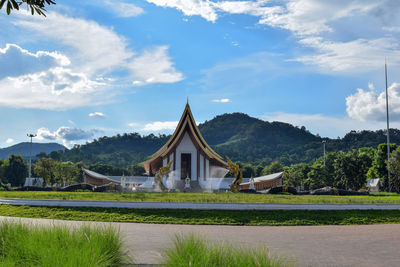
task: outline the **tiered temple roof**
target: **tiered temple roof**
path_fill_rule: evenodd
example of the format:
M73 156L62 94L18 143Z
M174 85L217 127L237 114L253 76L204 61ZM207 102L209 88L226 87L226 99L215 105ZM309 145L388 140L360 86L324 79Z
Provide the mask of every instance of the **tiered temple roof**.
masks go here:
M228 165L221 156L216 153L206 142L200 132L197 126L191 111L189 104L187 102L185 109L179 122L173 134L166 144L153 154L150 159L142 163L148 175L152 175L162 166L162 162L163 158L173 153L176 148L179 144L186 133L188 133L193 143L200 152L214 165L223 167L227 167Z

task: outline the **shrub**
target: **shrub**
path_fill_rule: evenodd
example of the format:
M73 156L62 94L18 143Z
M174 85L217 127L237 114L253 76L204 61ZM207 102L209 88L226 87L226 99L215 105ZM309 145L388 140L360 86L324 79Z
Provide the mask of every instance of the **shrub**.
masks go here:
M70 229L65 227L55 226L42 227L18 223L2 222L0 229L0 239L3 243L0 247L0 266L57 266L61 267L66 266L105 266L120 266L131 262L123 250L121 238L119 232L110 227L102 228L93 228L86 226L81 227L77 229Z
M280 266L284 266L283 261L270 255L268 249L264 248L248 249L234 247L228 244L213 244L193 235L185 236L176 236L173 247L166 251L166 256L165 261L163 264L168 267L192 266L193 267L216 266L223 266L240 267L244 266L249 267L255 266L259 267Z

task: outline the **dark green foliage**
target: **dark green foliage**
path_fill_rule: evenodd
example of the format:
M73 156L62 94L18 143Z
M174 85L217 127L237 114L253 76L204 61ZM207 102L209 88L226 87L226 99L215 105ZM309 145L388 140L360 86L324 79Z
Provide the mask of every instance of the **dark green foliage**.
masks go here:
M235 113L231 114L225 114L218 116L211 120L199 125L199 128L205 139L219 154L229 156L232 160L237 161L256 163L265 158L278 160L285 164L303 161L301 158L305 156L305 151L312 147L320 147L319 143L321 139L307 131L282 122L267 122L254 118L242 113ZM320 152L319 150L317 154L313 152L308 152L309 160L315 159ZM305 150L301 148L307 146Z
M79 163L73 163L69 161L63 162L56 161L51 158L42 157L35 163L33 168L36 176L44 179L45 183L51 185L57 183L61 185L67 185L81 182L82 178L81 168L83 164Z
M385 143L381 143L383 144L379 144L376 154L376 156L372 163L372 167L368 172L368 178L380 178L383 183L383 187L386 192L388 189L388 183L387 162L387 144ZM397 145L395 144L390 144L390 152L392 152L397 149Z
M46 5L54 5L56 4L54 0L0 0L0 8L1 10L4 6L6 7L6 11L8 15L10 14L12 10L19 10L20 6L24 4L26 4L29 8L32 15L36 14L46 16L45 11L46 13L46 8L45 10Z
M307 184L307 180L308 174L311 170L311 165L306 163L298 163L300 164L295 164L284 168L285 173L284 180L284 184L287 185L295 186L295 187Z
M24 158L20 155L11 155L7 160L5 163L4 176L8 183L11 183L12 186L19 186L23 185L28 174L28 169L27 165L24 160Z
M335 177L334 186L338 188L345 189L350 189L357 190L366 184L366 176L368 171L371 166L372 160L365 154L360 154L356 149L346 154L342 152L337 153L337 158L334 163L335 173Z
M261 175L266 175L281 172L284 170L284 166L279 162L278 161L274 161L269 165L262 169Z
M152 134L146 136L142 136L137 133L132 133L128 134L124 134L111 137L102 137L84 145L75 145L72 149L63 151L53 152L50 157L57 160L66 161L78 162L80 161L86 165L100 163L122 168L125 168L133 164L137 164L147 159L147 157L155 152L165 144L168 140L170 136L162 135L156 136Z
M130 175L137 176L141 176L145 175L145 170L143 166L138 164L133 164L128 167L128 172L129 170Z
M388 162L388 166L391 173L391 188L393 192L400 192L400 148L399 146L396 150L391 153L391 156Z

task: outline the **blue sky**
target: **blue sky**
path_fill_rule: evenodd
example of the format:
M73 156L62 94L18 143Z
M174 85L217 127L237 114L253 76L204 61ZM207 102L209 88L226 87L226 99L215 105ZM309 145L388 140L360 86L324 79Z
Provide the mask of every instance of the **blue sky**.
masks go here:
M27 140L26 133L37 133L36 141L62 143L70 147L76 143L84 143L100 136L129 132L152 133L171 133L179 119L188 96L196 121L202 122L222 113L242 112L267 121L282 121L305 127L313 133L335 138L353 130L385 128L384 63L386 56L389 70L391 126L400 127L400 44L400 3L395 0L378 1L366 0L331 0L245 1L169 0L126 1L111 0L58 1L56 6L49 7L47 18L31 15L21 12L7 16L2 9L0 16L0 109L3 125L0 130L0 146L4 147Z

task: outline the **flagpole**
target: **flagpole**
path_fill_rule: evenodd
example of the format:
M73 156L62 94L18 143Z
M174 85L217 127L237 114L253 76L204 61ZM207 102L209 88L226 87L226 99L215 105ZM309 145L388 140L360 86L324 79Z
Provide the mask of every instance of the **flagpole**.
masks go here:
M387 165L388 173L388 192L391 192L390 173L389 167L388 167L390 156L390 145L389 126L389 117L388 98L388 89L387 72L387 68L386 57L385 60L385 73L386 91L386 107L387 131L387 157L388 161Z

